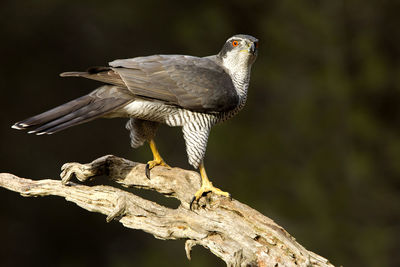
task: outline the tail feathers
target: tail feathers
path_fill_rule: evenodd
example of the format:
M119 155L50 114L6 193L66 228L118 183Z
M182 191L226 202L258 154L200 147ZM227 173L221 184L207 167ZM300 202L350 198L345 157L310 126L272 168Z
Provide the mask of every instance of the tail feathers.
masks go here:
M33 133L38 135L47 134L51 134L94 119L106 115L133 100L122 93L118 96L126 96L124 97L109 97L101 98L102 94L97 93L111 86L104 86L97 90L96 90L90 94L71 101L60 106L40 114L14 124L12 128L20 130L30 130L29 133Z
M94 99L88 95L86 95L59 106L50 110L40 114L16 123L11 127L19 130L30 129L36 126L42 125L57 118L63 117L69 113L73 112L89 104Z

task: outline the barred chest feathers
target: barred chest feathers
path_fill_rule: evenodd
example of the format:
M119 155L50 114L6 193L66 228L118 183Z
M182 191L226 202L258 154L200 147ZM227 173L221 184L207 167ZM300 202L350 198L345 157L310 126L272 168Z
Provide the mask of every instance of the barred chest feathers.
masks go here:
M124 111L128 113L131 117L163 123L167 124L169 126L182 126L189 122L197 122L199 127L210 127L215 124L228 120L238 113L245 105L247 97L247 90L249 83L250 76L248 75L236 75L232 77L233 82L239 96L239 101L238 106L234 109L226 112L216 113L204 113L187 110L177 107L157 102L140 99L137 99L124 107Z

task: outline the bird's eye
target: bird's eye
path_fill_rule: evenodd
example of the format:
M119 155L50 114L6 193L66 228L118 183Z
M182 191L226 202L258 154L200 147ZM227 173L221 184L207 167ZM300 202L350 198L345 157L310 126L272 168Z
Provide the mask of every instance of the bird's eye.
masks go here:
M232 43L233 48L234 47L238 46L239 42L237 40L233 40Z
M259 45L258 41L257 43L256 41L255 46L258 50Z

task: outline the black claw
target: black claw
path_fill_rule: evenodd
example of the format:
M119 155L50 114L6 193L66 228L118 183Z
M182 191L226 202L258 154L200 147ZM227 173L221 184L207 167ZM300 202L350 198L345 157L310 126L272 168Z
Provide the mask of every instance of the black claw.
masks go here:
M149 180L150 178L150 171L149 164L146 164L145 171L146 176Z
M192 206L196 198L195 196L194 196L191 201L190 204L190 210L192 210Z

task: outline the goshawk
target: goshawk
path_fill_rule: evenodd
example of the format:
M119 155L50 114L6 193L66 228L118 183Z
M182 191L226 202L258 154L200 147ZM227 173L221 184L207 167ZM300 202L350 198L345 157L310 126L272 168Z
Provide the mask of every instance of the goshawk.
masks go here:
M230 195L213 186L207 177L203 162L208 138L211 127L230 118L244 107L246 100L251 68L257 56L258 40L252 36L240 34L233 36L226 41L220 52L216 55L204 57L197 57L185 55L157 55L116 60L109 63L109 67L93 67L84 72L66 72L61 74L62 77L83 77L107 83L88 94L43 113L16 123L11 127L21 130L26 130L37 135L51 134L82 123L98 118L126 117L130 119L125 127L130 131L131 145L135 149L148 140L153 155L153 159L146 164L146 176L150 176L150 169L158 165L169 167L161 157L155 145L154 138L158 125L162 123L171 126L182 126L189 163L195 168L199 168L202 180L201 188L196 192L191 204L196 201L205 193L210 191L220 195L229 197Z

